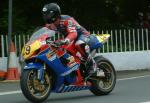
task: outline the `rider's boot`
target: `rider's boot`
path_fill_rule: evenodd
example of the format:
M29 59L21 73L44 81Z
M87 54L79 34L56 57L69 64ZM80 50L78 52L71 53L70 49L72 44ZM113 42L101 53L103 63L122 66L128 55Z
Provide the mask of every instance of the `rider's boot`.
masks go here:
M88 75L93 75L95 73L96 69L96 64L94 60L93 59L89 59L91 60L88 60L86 64L87 72Z

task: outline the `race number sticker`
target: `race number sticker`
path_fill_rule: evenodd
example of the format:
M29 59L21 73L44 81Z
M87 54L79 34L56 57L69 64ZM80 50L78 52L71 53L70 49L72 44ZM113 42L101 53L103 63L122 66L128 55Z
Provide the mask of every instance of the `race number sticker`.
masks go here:
M25 54L28 55L30 54L31 47L29 46L25 46Z

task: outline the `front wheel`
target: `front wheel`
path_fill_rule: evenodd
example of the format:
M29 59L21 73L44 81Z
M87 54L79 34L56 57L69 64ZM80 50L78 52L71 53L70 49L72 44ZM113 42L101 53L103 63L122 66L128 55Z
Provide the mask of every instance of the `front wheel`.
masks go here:
M23 70L22 73L20 80L21 89L25 97L30 101L35 103L39 103L42 102L47 99L49 95L51 90L52 85L51 81L52 82L50 77L49 76L47 72L44 73L44 79L45 80L41 81L38 79L37 78L37 70L32 69L30 70Z
M98 96L101 95L106 95L110 93L114 88L116 83L116 73L114 68L110 61L101 56L99 56L95 58L95 61L97 65L97 69L96 73L97 71L96 75L97 74L100 72L104 73L103 74L103 77L98 77L98 75L96 79L92 79L90 80L93 86L92 87L90 90L92 93Z

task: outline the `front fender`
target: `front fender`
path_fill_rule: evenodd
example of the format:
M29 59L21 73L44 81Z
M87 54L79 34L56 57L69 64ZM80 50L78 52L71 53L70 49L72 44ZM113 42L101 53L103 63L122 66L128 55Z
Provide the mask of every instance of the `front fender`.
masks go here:
M43 64L39 63L34 63L32 62L27 64L22 68L25 69L40 69L44 68Z
M44 65L40 63L36 63L30 62L32 63L25 64L23 68L23 71L26 70L36 70L37 71L37 75L39 80L44 80ZM23 73L24 72L22 72L22 73Z

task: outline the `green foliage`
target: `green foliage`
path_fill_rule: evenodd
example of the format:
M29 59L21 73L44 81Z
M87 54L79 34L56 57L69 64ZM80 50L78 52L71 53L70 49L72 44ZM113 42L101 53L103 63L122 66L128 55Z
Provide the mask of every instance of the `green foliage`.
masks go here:
M62 14L67 14L73 16L79 23L85 27L90 30L95 29L95 30L101 28L117 28L122 27L120 28L129 27L133 27L130 25L135 24L137 18L137 14L139 11L144 12L150 11L150 1L148 0L37 0L13 0L13 33L27 32L31 31L36 27L40 25L44 25L41 12L42 8L46 3L55 2L59 4L62 10ZM8 23L8 1L10 0L2 0L0 4L0 33L7 33Z

